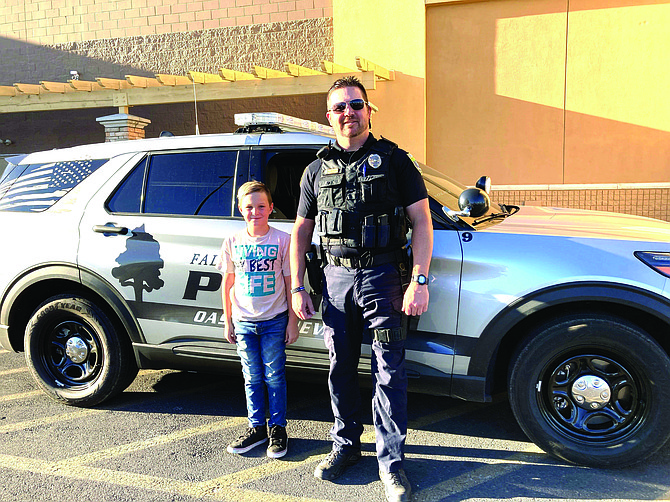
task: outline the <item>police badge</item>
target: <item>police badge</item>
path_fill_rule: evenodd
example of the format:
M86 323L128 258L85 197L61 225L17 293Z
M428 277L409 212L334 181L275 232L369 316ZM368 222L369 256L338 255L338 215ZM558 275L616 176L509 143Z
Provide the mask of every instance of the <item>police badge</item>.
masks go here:
M381 158L378 154L374 153L375 154L370 155L367 160L368 164L374 169L375 169L381 166L382 162Z

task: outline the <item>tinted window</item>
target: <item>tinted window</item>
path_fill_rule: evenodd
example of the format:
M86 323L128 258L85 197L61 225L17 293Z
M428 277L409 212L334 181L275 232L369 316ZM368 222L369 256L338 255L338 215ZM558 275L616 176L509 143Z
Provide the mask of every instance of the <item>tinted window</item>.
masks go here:
M271 191L274 207L274 212L270 217L276 219L295 219L300 195L300 179L305 168L316 159L316 150L265 150L254 152L254 157L258 159L263 167L263 180Z
M141 200L146 162L146 157L132 172L123 182L109 201L108 207L111 212L120 213L137 213L141 212Z
M0 184L0 210L11 211L32 212L45 211L107 161L103 160L82 160L40 164L20 165L15 167L7 174Z
M207 151L203 152L174 153L151 156L148 174L144 208L144 213L194 215L230 216L233 197L234 178L236 170L237 151Z

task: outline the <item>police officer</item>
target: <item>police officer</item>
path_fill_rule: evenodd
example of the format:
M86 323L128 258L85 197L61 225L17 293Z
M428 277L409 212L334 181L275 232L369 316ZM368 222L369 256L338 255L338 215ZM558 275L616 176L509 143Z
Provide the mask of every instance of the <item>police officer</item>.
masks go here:
M291 243L292 305L299 318L308 320L314 313L313 303L302 285L306 266L305 253L309 251L313 232L316 227L325 256L322 318L324 323L324 338L330 357L329 388L335 421L331 431L333 449L316 468L314 474L317 478L333 480L361 458L361 402L357 370L364 330L368 332L372 340L372 371L374 390L372 406L380 477L384 484L386 497L390 502L410 500L411 488L403 467L404 449L407 426L407 378L405 368L406 315L419 315L426 311L429 298L426 278L432 252L432 225L425 186L413 158L388 140L375 138L369 131L371 112L365 88L355 76L336 80L328 92L326 115L335 132L337 143L321 150L317 159L306 168L301 181L301 195ZM412 269L407 269L407 218L412 228ZM412 280L404 291L402 278L409 274Z

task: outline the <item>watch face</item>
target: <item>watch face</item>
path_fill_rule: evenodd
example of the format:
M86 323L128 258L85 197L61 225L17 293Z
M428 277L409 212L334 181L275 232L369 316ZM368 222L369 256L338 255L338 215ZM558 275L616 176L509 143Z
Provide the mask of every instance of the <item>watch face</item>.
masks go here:
M416 282L421 285L425 285L427 283L427 279L425 275L421 274L413 276L412 280Z

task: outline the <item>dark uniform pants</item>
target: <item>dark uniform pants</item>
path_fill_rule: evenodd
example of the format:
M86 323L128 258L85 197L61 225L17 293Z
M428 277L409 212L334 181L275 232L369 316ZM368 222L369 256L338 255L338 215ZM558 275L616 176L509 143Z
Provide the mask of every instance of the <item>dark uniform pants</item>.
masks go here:
M390 263L367 269L350 269L345 267L328 265L324 270L325 280L323 295L324 340L329 352L330 361L329 384L332 408L335 420L331 432L335 449L346 451L358 451L361 446L360 439L363 429L361 421L361 398L358 382L358 369L363 331L378 328L393 328L401 326L403 293L400 274L396 264ZM373 341L371 358L373 385L372 413L376 436L376 449L380 470L387 472L397 472L402 466L404 446L407 429L407 383L404 340L385 343Z

